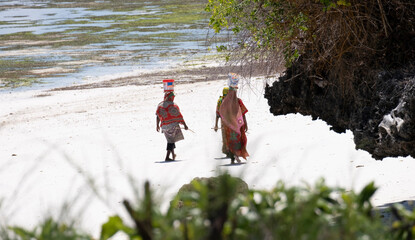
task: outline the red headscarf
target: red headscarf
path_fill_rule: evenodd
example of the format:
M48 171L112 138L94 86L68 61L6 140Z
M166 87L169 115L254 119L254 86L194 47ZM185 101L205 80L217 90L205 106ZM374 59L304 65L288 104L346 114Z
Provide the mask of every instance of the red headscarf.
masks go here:
M171 124L176 122L179 123L184 122L183 117L178 106L173 102L175 96L173 92L167 92L164 97L164 101L159 104L157 108L156 114L159 118L161 121L161 126Z

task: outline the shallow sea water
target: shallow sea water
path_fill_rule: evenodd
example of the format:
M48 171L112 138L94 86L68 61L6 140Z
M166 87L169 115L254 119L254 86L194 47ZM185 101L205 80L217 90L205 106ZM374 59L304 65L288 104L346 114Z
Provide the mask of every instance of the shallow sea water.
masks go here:
M0 0L0 70L3 74L0 78L0 92L21 91L32 89L61 87L95 80L99 81L102 76L106 76L106 81L112 73L115 78L124 75L150 71L156 69L172 67L216 53L212 51L219 42L209 41L213 31L208 28L208 16L203 10L203 5L199 5L194 9L201 10L187 20L183 20L194 12L184 13L181 5L186 3L174 0L137 2L131 1L123 1L115 3L110 1L84 1L70 0L62 2L49 0L43 1L8 1ZM35 83L23 85L19 82L26 79L33 79L41 83ZM71 62L84 61L82 65L71 65Z

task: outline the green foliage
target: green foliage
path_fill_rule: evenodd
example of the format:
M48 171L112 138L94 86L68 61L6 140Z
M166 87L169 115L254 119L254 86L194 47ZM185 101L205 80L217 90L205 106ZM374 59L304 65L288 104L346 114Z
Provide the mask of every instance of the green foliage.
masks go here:
M269 191L263 190L248 190L244 182L227 174L223 174L215 178L194 179L191 183L183 186L171 204L169 209L165 215L153 210L151 215L135 215L136 235L129 235L131 239L290 239L375 239L379 240L390 239L391 234L385 226L380 222L380 218L372 213L372 206L370 200L377 188L371 182L358 193L338 188L329 188L322 179L313 186L297 187L288 187L280 181L275 188ZM113 217L103 226L118 226L119 230L126 227L119 217ZM141 233L140 226L147 222L147 229L151 229L151 233L144 237ZM136 213L150 210L147 208L136 209ZM147 204L139 204L143 207ZM112 235L116 232L112 230Z
M216 46L216 50L219 52L221 52L227 50L227 47L223 45L218 45L220 46Z
M239 37L239 49L235 51L242 51L248 47L249 51L264 50L269 54L281 55L289 67L300 55L306 51L305 47L307 43L312 42L314 33L310 30L315 29L316 19L324 13L336 8L352 6L347 0L328 0L310 1L288 0L224 0L209 0L205 10L211 14L209 25L217 33L225 30L230 30Z
M100 240L104 240L108 239L114 235L119 231L121 231L125 233L133 239L134 239L135 230L125 225L122 220L119 216L111 216L108 221L104 224L102 226Z
M375 218L361 210L363 206L370 208L369 199L366 199L363 203L358 203L357 199L365 199L367 191L357 194L340 189L333 189L326 186L322 180L313 187L308 186L303 188L295 187L288 188L280 181L272 191L251 191L247 199L243 199L239 204L235 204L234 215L235 220L239 223L235 232L240 239L262 239L270 237L273 239L360 239L367 235L371 239L377 238L383 240L386 233L378 219ZM240 211L241 207L245 211Z
M393 222L392 227L392 232L394 239L414 239L415 237L415 208L411 211L407 210L404 206L397 204L395 204L392 208L391 210L396 219L397 220Z
M247 36L240 42L239 46L242 50L248 46L252 48L263 49L271 51L278 51L284 53L284 58L288 64L298 58L298 46L296 46L296 39L304 34L309 29L308 16L302 12L296 12L295 1L281 0L283 1L265 0L261 1L243 0L209 0L205 10L211 13L210 21L210 25L217 33L225 29L231 29L236 35Z
M324 6L324 11L328 11L339 6L351 6L350 2L349 2L345 0L320 0L320 4L321 2Z
M340 239L351 240L362 239L413 239L415 228L415 211L409 211L397 204L392 210L396 218L391 229L381 223L380 218L375 212L370 201L376 190L374 183L370 183L359 192L350 191L340 188L330 188L322 179L312 186L290 187L280 181L272 190L249 190L246 183L225 173L213 178L197 178L182 187L171 203L167 213L161 213L154 199L148 181L145 185L145 194L135 208L125 199L123 203L133 223L133 227L119 216L111 216L102 226L100 240L111 239L117 232L123 232L130 240L154 240L163 239L182 240L213 239L217 240L236 239L244 240L255 239L277 239L292 240L305 239L310 240L325 239L329 240ZM10 227L8 232L0 227L0 237L5 240L50 240L54 239L65 240L90 240L90 236L81 234L71 225L62 224L49 217L38 227L33 230L29 230L19 227Z
M38 227L36 227L32 230L25 229L21 227L11 227L9 228L14 234L13 238L11 234L7 234L7 238L3 240L11 239L22 240L58 240L56 239L63 240L92 240L92 237L86 234L81 233L71 224L60 223L52 218L48 218L41 223Z
M217 32L226 31L235 33L229 44L232 48L228 48L234 61L243 65L258 63L266 74L280 72L283 62L286 67L291 67L293 63L297 63L295 76L313 79L315 77L326 80L338 88L345 102L353 98L352 86L362 79L376 81L368 69L383 69L400 67L414 61L415 53L413 46L413 30L415 26L415 8L412 0L379 0L375 1L343 0L209 0L205 10L210 13L210 27Z
M132 240L168 239L179 239L177 231L173 231L173 222L176 218L168 215L166 216L160 213L159 208L153 198L148 182L145 183L145 194L138 207L134 207L125 199L123 203L131 219L135 225L131 227L124 223L119 216L111 216L108 221L102 225L100 240L107 240L118 232L123 232Z

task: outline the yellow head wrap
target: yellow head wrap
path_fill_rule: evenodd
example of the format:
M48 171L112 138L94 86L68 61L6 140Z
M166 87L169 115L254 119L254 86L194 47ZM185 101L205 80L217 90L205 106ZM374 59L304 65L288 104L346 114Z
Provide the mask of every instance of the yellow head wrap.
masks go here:
M223 90L223 96L226 96L227 95L229 91L229 87L224 87Z

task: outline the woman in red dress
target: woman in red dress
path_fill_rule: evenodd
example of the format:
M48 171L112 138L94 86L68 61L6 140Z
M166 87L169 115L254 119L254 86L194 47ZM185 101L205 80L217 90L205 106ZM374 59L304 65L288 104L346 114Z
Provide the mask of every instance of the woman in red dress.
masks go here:
M156 129L158 132L161 128L166 138L167 142L167 153L164 161L174 161L176 157L174 150L176 146L175 147L175 142L185 139L184 138L179 124L183 124L186 131L188 128L185 122L178 106L174 102L174 98L175 96L173 92L166 92L163 101L158 105L156 113L157 116L156 121ZM169 156L172 155L172 158Z

